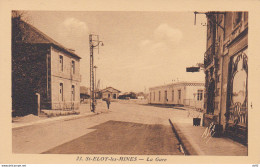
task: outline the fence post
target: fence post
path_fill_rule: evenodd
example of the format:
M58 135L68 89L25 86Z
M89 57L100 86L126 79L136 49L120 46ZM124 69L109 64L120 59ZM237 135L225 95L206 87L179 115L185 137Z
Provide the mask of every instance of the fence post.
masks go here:
M37 101L37 114L39 117L40 113L40 94L38 93L34 94L36 95Z

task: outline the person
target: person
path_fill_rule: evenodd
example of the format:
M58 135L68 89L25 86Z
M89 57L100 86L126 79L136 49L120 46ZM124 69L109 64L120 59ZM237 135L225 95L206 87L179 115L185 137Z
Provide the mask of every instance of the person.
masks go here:
M95 104L96 103L92 102L92 108L91 112L95 112Z
M108 98L106 99L107 107L109 110L110 102L110 98Z

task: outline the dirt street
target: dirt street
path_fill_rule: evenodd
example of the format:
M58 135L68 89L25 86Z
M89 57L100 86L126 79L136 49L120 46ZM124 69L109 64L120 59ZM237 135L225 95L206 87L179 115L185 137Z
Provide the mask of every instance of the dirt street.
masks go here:
M110 111L101 114L88 117L82 117L77 119L65 120L59 120L51 122L22 127L13 129L13 153L49 153L72 154L123 154L150 155L154 154L167 155L177 155L182 154L178 149L178 142L173 132L172 131L168 120L169 118L178 120L187 115L187 112L170 108L162 108L145 105L131 104L123 104L116 102L112 102ZM104 108L105 103L100 103L98 107Z

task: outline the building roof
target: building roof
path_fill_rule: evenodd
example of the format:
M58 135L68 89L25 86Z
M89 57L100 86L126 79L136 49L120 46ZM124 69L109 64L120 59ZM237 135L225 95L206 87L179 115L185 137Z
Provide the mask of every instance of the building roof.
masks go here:
M88 88L84 86L80 86L80 94L89 94L89 88Z
M111 92L111 93L115 92L119 93L122 92L112 87L108 87L100 91L103 92Z
M183 85L184 86L204 86L205 84L204 82L194 81L185 81L183 82L179 82L163 85L157 86L149 88L149 90L157 89L160 88L171 87Z
M23 43L38 44L49 44L54 46L55 47L56 47L70 55L79 59L82 59L79 56L69 49L65 47L48 36L42 32L41 31L30 24L25 22L21 20L19 21L20 27L20 28L22 36L22 41L19 41Z

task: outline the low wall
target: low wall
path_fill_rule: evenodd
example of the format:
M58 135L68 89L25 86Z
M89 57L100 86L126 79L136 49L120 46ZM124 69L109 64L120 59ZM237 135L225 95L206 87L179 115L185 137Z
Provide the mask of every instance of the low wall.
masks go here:
M69 111L59 110L41 110L41 114L42 113L48 117L62 116L66 115L79 114L80 114L80 111L78 110Z

